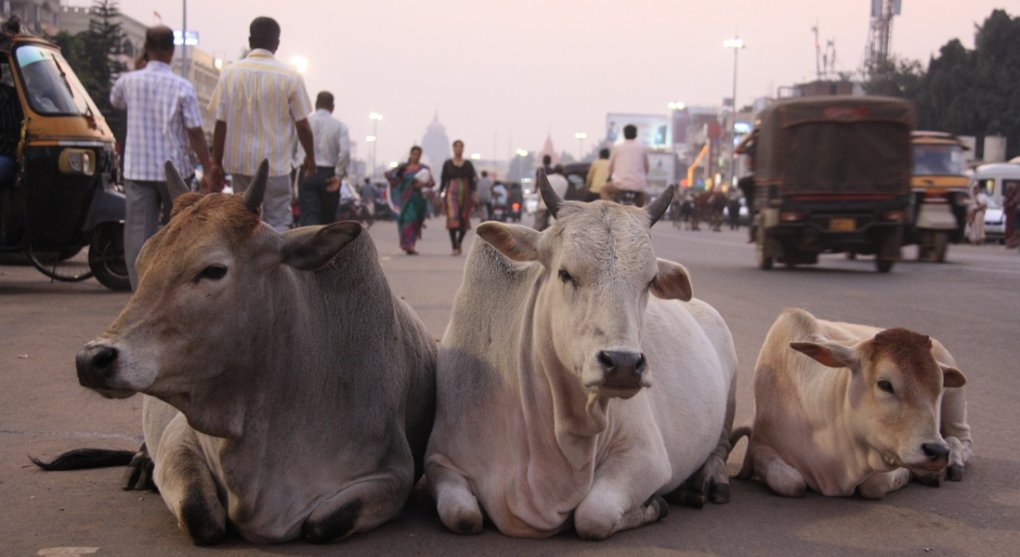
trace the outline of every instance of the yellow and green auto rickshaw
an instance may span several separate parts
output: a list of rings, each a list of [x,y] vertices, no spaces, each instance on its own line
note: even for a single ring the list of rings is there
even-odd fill
[[[969,181],[964,153],[967,147],[955,136],[946,132],[916,131],[912,133],[913,167],[911,182],[913,193],[912,204],[904,239],[904,244],[918,244],[918,258],[923,261],[944,262],[949,244],[961,241],[964,236],[969,195],[968,188]]]
[[[93,276],[103,285],[116,290],[129,290],[129,286],[123,252],[124,196],[116,188],[116,160],[114,135],[90,97],[55,45],[42,39],[20,36],[0,36],[0,147],[0,189],[0,254],[24,253],[39,271],[56,280],[79,281]],[[88,266],[67,262],[87,245],[88,249]]]

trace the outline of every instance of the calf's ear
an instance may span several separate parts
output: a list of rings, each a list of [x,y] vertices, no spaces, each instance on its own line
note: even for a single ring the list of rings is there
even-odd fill
[[[484,240],[505,256],[512,260],[521,262],[538,260],[538,243],[541,233],[531,228],[518,225],[493,222],[487,222],[479,225],[476,229],[477,234]]]
[[[689,275],[685,267],[675,262],[659,258],[657,259],[658,271],[654,281],[651,286],[651,293],[660,299],[675,299],[687,302],[692,298],[692,287]]]
[[[303,270],[313,270],[322,267],[338,254],[340,250],[360,235],[363,229],[358,222],[350,221],[342,221],[319,227],[303,227],[287,231],[284,235],[285,242],[281,250],[281,263]]]
[[[943,386],[947,388],[956,388],[963,387],[966,383],[966,377],[961,371],[953,367],[939,363],[939,365],[943,373]]]
[[[810,357],[825,366],[835,368],[845,368],[856,369],[858,362],[857,356],[853,349],[835,343],[827,342],[791,342],[790,347]]]

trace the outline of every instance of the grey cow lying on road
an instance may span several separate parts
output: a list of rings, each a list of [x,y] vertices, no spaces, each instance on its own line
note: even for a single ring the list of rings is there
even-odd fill
[[[787,496],[802,496],[808,488],[829,496],[848,496],[857,492],[865,498],[878,498],[907,484],[913,472],[923,479],[939,475],[948,467],[949,480],[959,480],[971,455],[971,439],[963,390],[966,380],[948,351],[936,340],[904,329],[881,329],[865,325],[824,321],[800,309],[786,309],[772,325],[757,360],[754,384],[756,412],[752,428],[735,431],[734,438],[750,433],[745,461],[739,478],[758,477],[776,493]]]
[[[685,481],[692,492],[706,492],[715,503],[728,501],[728,479],[725,464],[734,409],[736,357],[730,332],[720,315],[707,303],[692,298],[689,275],[680,264],[655,258],[648,231],[667,208],[674,190],[670,189],[645,210],[605,201],[563,203],[540,172],[539,187],[555,223],[543,233],[521,226],[491,222],[480,225],[439,351],[437,375],[437,415],[426,458],[426,476],[443,524],[457,533],[479,532],[485,513],[502,533],[514,536],[549,536],[573,525],[580,536],[599,539],[658,520],[669,511],[663,497],[678,490]]]
[[[154,480],[166,504],[197,544],[215,543],[223,537],[228,525],[252,542],[281,542],[298,538],[322,543],[375,527],[400,513],[420,469],[434,408],[435,342],[410,307],[393,295],[380,268],[373,242],[356,222],[295,229],[281,236],[259,220],[257,212],[265,189],[267,165],[264,161],[245,196],[183,194],[176,202],[169,223],[145,244],[138,260],[140,286],[111,326],[77,355],[79,382],[106,396],[121,398],[144,392],[143,425],[146,445],[154,463]]]

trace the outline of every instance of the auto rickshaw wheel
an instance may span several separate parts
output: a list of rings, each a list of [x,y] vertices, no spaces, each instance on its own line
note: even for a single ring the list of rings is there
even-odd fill
[[[886,273],[890,272],[893,267],[895,260],[876,257],[876,268],[878,272],[882,273]]]
[[[765,245],[766,241],[764,229],[759,227],[756,236],[756,249],[757,265],[760,270],[771,270],[773,267],[773,257],[766,255]]]
[[[93,231],[92,240],[90,244],[88,258],[89,266],[97,281],[109,289],[119,291],[130,291],[131,288],[125,260],[123,241],[123,223],[117,222],[108,222],[100,225]]]
[[[65,282],[78,282],[90,279],[93,275],[91,270],[83,270],[78,263],[64,259],[54,252],[50,251],[37,252],[30,248],[25,252],[33,266],[44,275],[54,280]]]

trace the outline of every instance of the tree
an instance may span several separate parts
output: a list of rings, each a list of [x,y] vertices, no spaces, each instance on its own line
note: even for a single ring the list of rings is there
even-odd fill
[[[938,56],[930,59],[925,72],[918,61],[893,60],[879,68],[874,68],[865,87],[869,94],[891,95],[912,100],[917,108],[919,128],[945,131],[972,136],[1001,135],[1007,137],[1007,158],[1020,155],[1020,69],[1020,17],[1011,17],[1005,10],[997,9],[977,28],[975,48],[968,51],[958,39],[952,39],[942,46]]]

